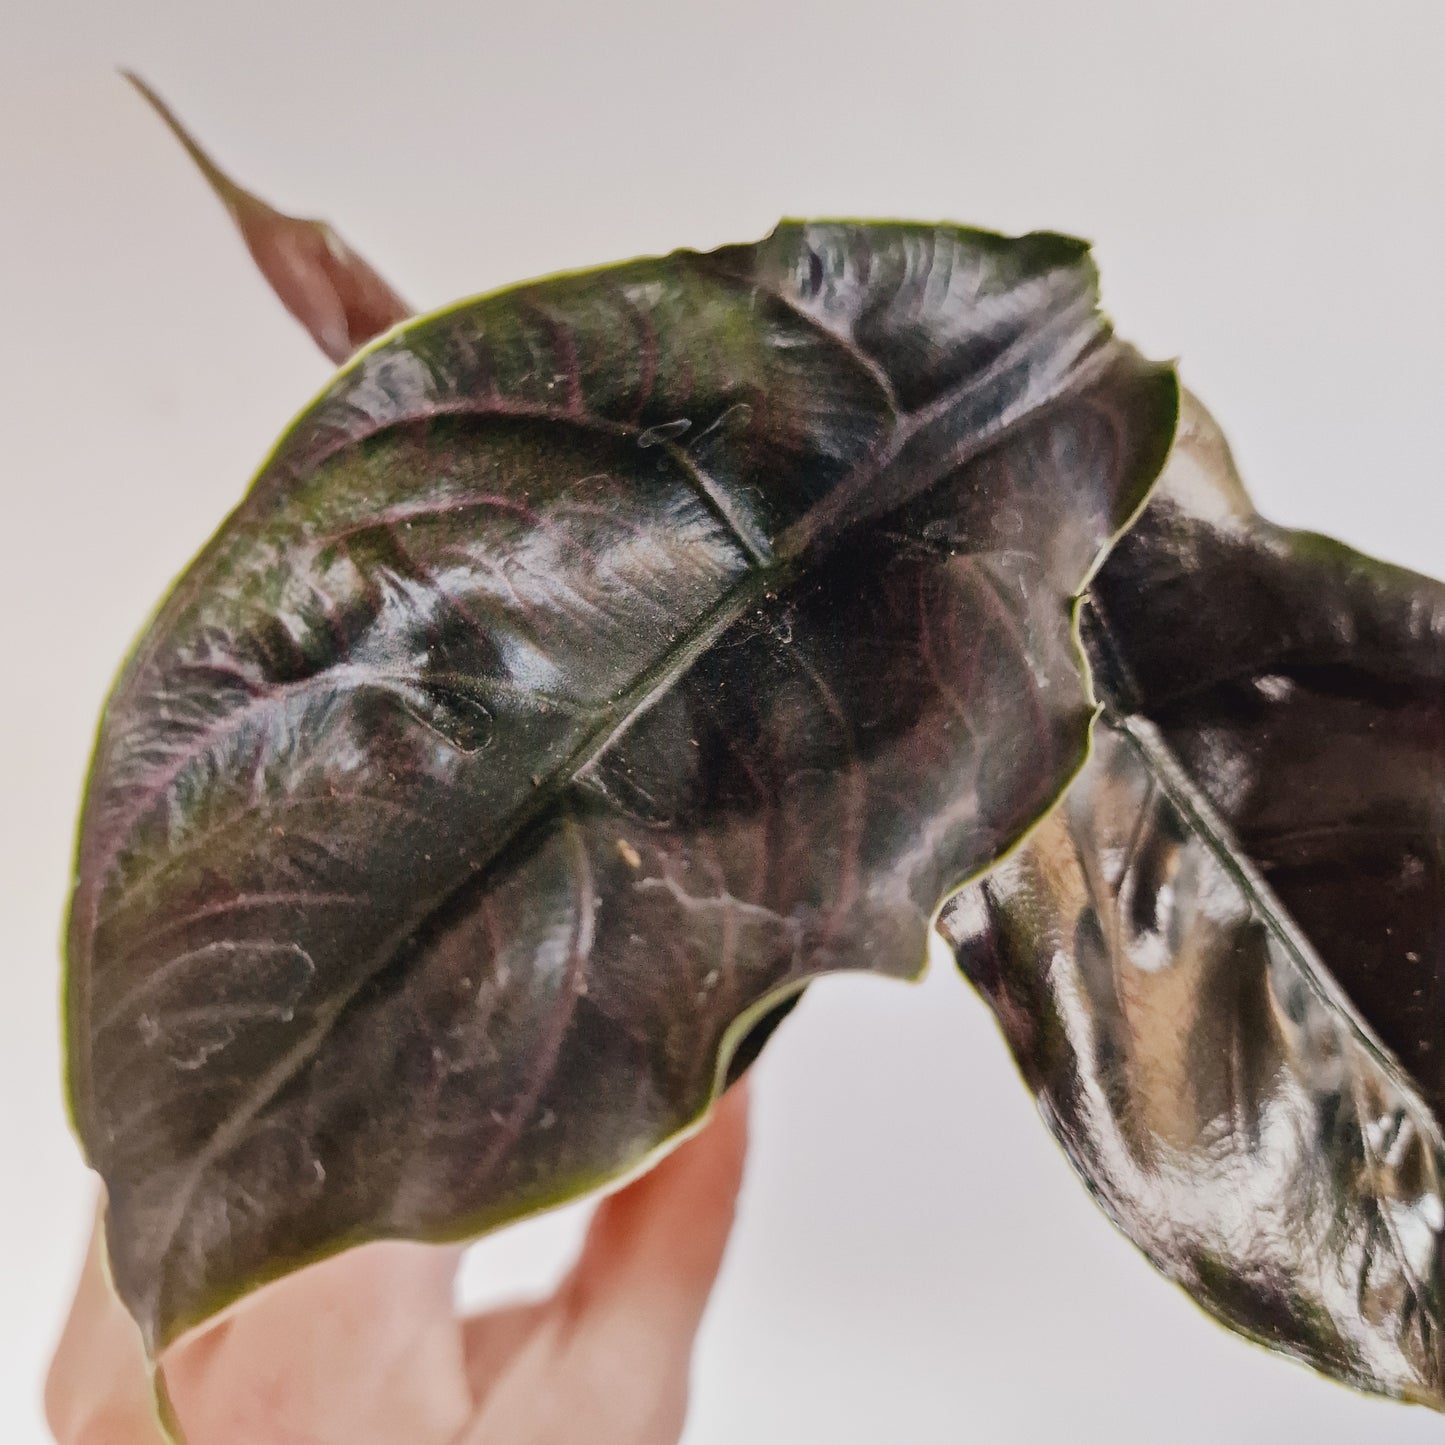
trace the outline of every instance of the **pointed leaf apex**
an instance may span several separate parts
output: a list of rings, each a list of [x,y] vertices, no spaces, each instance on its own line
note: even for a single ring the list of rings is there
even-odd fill
[[[162,98],[136,73],[122,69],[122,75],[150,105],[178,139],[232,217],[255,262],[276,295],[331,360],[340,363],[369,340],[411,314],[410,309],[365,260],[358,256],[327,223],[284,215],[230,179],[197,142]]]

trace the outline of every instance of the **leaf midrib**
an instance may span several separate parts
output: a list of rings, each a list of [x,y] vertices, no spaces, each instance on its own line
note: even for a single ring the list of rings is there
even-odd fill
[[[244,1103],[212,1134],[173,1189],[172,1206],[159,1233],[158,1261],[165,1258],[201,1177],[242,1139],[251,1123],[304,1066],[358,993],[390,963],[401,943],[459,892],[479,882],[513,842],[548,811],[561,793],[664,695],[721,634],[767,591],[782,589],[804,560],[838,538],[854,520],[841,505],[895,463],[909,442],[1039,343],[1039,331],[1027,331],[985,367],[917,410],[900,415],[885,394],[894,423],[887,446],[861,461],[834,489],[824,522],[843,517],[831,527],[808,523],[819,506],[792,528],[766,564],[702,480],[704,473],[678,446],[665,445],[753,563],[675,645],[635,680],[514,814],[498,845],[452,885],[427,899],[383,939],[351,986],[318,1009],[312,1027],[255,1084]],[[1029,405],[999,417],[993,427],[974,429],[899,497],[890,497],[883,515],[905,505],[1029,421],[1033,421],[1091,383],[1119,346],[1090,300],[1084,313],[1093,320],[1093,335],[1071,356],[1047,389],[1027,396]],[[598,426],[628,435],[640,434],[642,428],[550,408],[535,408],[524,414],[565,424]],[[430,409],[425,415],[509,416],[523,413],[493,404],[480,408],[474,405]],[[1077,298],[1051,317],[1045,334],[1080,329]],[[856,347],[799,308],[791,309],[857,363]],[[167,1338],[190,1326],[177,1319]],[[369,437],[403,420],[398,418],[368,433]],[[87,938],[87,966],[94,933]],[[352,437],[344,445],[357,445],[363,438]]]

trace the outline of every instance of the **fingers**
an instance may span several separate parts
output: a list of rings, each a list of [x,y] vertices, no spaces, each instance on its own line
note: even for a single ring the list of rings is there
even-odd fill
[[[475,1423],[456,1445],[673,1445],[683,1426],[693,1342],[726,1247],[742,1179],[747,1136],[747,1102],[737,1087],[719,1105],[707,1127],[647,1174],[600,1204],[578,1265],[483,1401]],[[485,1321],[467,1326],[469,1341],[485,1334]]]
[[[116,1296],[107,1275],[103,1237],[104,1205],[98,1205],[94,1230],[73,1304],[46,1380],[44,1400],[49,1427],[60,1445],[165,1445],[156,1416],[147,1362],[139,1330]]]
[[[502,1378],[539,1329],[555,1314],[555,1300],[537,1300],[492,1310],[467,1320],[462,1324],[462,1339],[466,1372],[475,1407],[479,1409],[485,1403],[497,1381]]]
[[[290,1275],[256,1294],[219,1325],[170,1349],[163,1358],[167,1390],[180,1426],[196,1445],[358,1445],[445,1445],[463,1426],[473,1409],[453,1310],[452,1283],[460,1248],[391,1242],[363,1246]]]
[[[737,1087],[717,1106],[708,1125],[649,1173],[600,1204],[577,1265],[554,1299],[456,1325],[451,1290],[459,1249],[400,1243],[368,1245],[291,1275],[244,1301],[222,1322],[177,1344],[162,1357],[168,1394],[183,1432],[196,1445],[496,1445],[674,1445],[683,1425],[692,1345],[731,1230],[746,1148],[746,1098]],[[109,1284],[100,1219],[47,1383],[46,1412],[60,1445],[163,1445],[140,1335]]]
[[[258,1293],[222,1322],[173,1346],[162,1359],[168,1395],[181,1430],[192,1445],[361,1445],[445,1445],[463,1426],[473,1411],[452,1304],[452,1281],[460,1249],[393,1243],[366,1246],[299,1272]],[[59,1445],[167,1445],[158,1423],[149,1371],[139,1331],[114,1292],[104,1265],[103,1214],[99,1214],[75,1300],[46,1383],[46,1414]]]
[[[717,1274],[732,1226],[743,1174],[747,1142],[747,1098],[744,1085],[736,1086],[721,1100],[704,1130],[661,1161],[654,1169],[600,1204],[570,1283],[573,1310],[579,1317],[621,1312],[633,1321],[632,1327],[675,1338],[679,1331],[695,1332]]]

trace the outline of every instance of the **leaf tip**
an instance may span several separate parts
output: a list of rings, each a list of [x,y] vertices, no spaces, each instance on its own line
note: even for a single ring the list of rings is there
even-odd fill
[[[184,125],[171,107],[149,83],[133,69],[123,66],[118,68],[121,77],[129,83],[181,144],[212,188],[234,214],[237,203],[248,194],[229,179]]]
[[[230,214],[256,264],[278,298],[331,360],[342,363],[360,346],[410,314],[410,309],[383,279],[324,222],[293,217],[279,211],[229,178],[205,151],[162,97],[136,71],[120,66],[120,75],[131,84],[178,140]]]

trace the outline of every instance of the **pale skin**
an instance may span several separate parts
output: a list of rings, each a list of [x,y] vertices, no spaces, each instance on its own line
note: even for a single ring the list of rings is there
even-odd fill
[[[576,1264],[550,1297],[465,1318],[453,1310],[453,1282],[462,1247],[394,1242],[370,1245],[308,1268],[260,1292],[218,1324],[184,1338],[161,1357],[165,1384],[187,1445],[563,1445],[676,1445],[684,1425],[693,1345],[733,1222],[747,1143],[747,1102],[741,1085],[724,1096],[706,1127],[641,1178],[601,1201]],[[46,1384],[46,1414],[59,1445],[164,1445],[139,1332],[108,1284],[98,1236],[93,1242]]]

